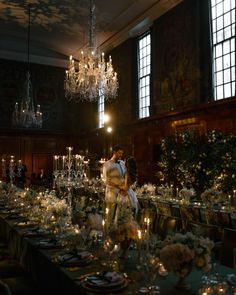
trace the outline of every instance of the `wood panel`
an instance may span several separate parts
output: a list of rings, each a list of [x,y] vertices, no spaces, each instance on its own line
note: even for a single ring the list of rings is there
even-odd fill
[[[49,154],[37,153],[33,153],[32,156],[32,173],[36,173],[34,174],[36,175],[40,174],[40,170],[43,169],[45,174],[47,175],[52,174],[53,168],[53,159],[52,154],[48,153]]]

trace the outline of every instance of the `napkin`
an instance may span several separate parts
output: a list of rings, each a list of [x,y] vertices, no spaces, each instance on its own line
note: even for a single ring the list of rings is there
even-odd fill
[[[236,275],[234,274],[228,274],[227,277],[227,281],[230,285],[235,286],[236,284]]]
[[[99,274],[95,274],[87,277],[86,280],[89,283],[93,285],[99,286],[112,284],[118,282],[122,282],[122,276],[119,274],[115,272],[106,272]]]
[[[87,251],[82,251],[84,252],[74,253],[72,252],[66,253],[60,256],[59,260],[62,262],[69,262],[81,260],[88,258],[91,254],[91,253]]]
[[[48,239],[39,241],[38,245],[42,247],[59,247],[60,245],[56,239],[50,238],[52,239]]]

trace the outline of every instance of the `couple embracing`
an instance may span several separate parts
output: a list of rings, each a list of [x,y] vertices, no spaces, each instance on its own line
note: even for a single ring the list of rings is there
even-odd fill
[[[138,210],[139,206],[137,198],[135,193],[131,187],[137,179],[137,168],[135,159],[131,156],[127,157],[124,162],[122,159],[124,154],[123,148],[119,144],[113,148],[113,154],[111,159],[104,163],[103,170],[103,179],[106,185],[105,200],[107,210],[107,214],[106,218],[108,223],[108,227],[112,226],[113,227],[115,226],[119,228],[126,227],[132,228],[132,225],[136,224],[135,220]]]

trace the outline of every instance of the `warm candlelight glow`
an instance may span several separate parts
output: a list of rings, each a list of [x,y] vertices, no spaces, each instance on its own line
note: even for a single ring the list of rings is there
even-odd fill
[[[138,230],[138,238],[140,241],[142,237],[141,233],[141,230]]]

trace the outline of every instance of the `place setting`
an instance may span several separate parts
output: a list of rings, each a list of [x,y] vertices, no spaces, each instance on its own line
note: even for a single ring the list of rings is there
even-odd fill
[[[58,249],[63,247],[62,243],[58,240],[54,238],[47,238],[49,239],[44,239],[39,241],[39,242],[36,243],[37,247],[41,249]]]
[[[61,253],[55,257],[56,262],[58,262],[61,266],[66,267],[83,266],[87,265],[91,263],[94,257],[91,252],[88,251],[84,249],[73,249],[72,251],[64,252],[66,253]]]
[[[99,293],[101,294],[113,292],[118,292],[124,289],[128,286],[128,281],[127,277],[123,274],[117,272],[111,271],[104,271],[102,272],[97,272],[88,274],[80,277],[79,280],[81,285],[84,289],[95,293]]]
[[[38,227],[33,227],[35,228],[32,228],[24,230],[23,235],[23,236],[28,237],[35,237],[44,236],[49,234],[49,231],[46,230]]]

